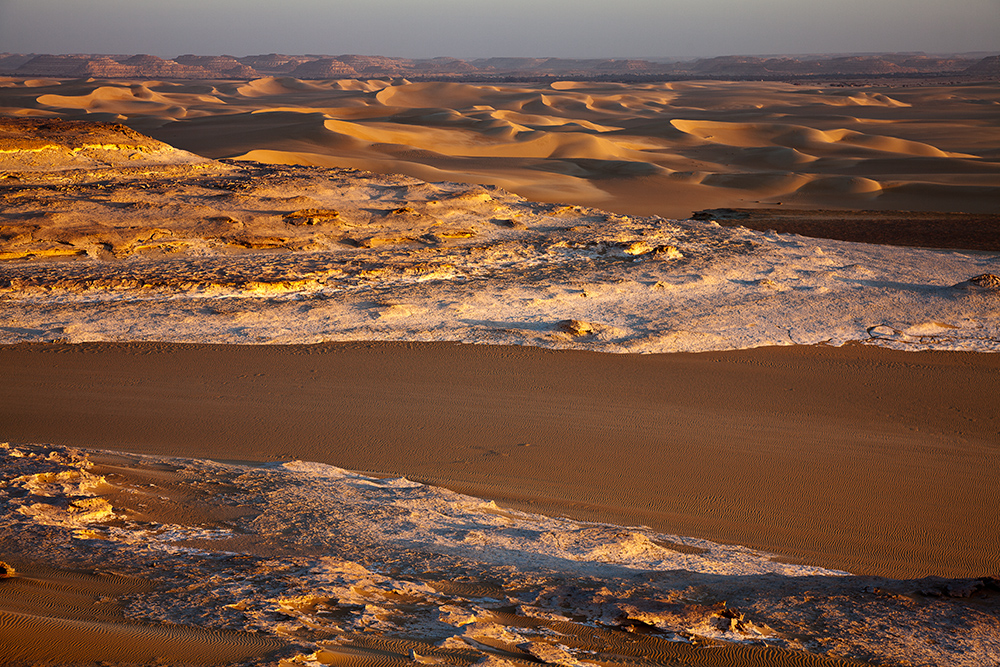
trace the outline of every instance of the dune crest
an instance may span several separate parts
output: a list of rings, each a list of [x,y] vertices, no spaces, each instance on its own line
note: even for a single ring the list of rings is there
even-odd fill
[[[776,206],[992,212],[1000,193],[1000,168],[991,157],[1000,147],[1000,140],[984,130],[982,111],[1000,102],[1000,84],[853,88],[761,82],[691,81],[643,84],[560,82],[526,85],[410,82],[405,79],[299,79],[289,76],[272,76],[238,82],[78,81],[14,80],[0,89],[0,107],[17,113],[124,122],[174,146],[211,158],[232,157],[289,162],[358,167],[434,180],[494,183],[538,201],[560,202],[571,192],[575,201],[624,213],[681,217],[703,208]],[[830,187],[844,178],[860,178],[879,184],[861,188]]]

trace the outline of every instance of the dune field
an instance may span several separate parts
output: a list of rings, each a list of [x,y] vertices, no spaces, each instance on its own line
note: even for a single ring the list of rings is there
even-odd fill
[[[1000,497],[993,482],[1000,471],[1000,258],[997,238],[1000,185],[999,85],[863,88],[753,83],[483,85],[267,78],[248,82],[0,80],[0,630],[5,664],[514,665],[982,665],[1000,663]]]
[[[850,87],[753,82],[684,82],[645,84],[560,82],[508,86],[453,83],[410,83],[405,80],[304,80],[271,77],[248,82],[203,82],[0,79],[0,114],[122,122],[170,145],[213,158],[230,157],[270,163],[345,167],[409,175],[423,180],[492,184],[536,201],[594,206],[620,213],[684,218],[703,208],[773,206],[994,213],[1000,193],[1000,135],[997,131],[1000,85],[994,81],[956,86]]]

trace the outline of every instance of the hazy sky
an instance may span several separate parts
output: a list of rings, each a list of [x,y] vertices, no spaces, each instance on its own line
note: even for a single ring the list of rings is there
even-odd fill
[[[150,53],[167,58],[187,53],[245,55],[268,53],[372,54],[411,57],[454,56],[464,58],[499,56],[622,57],[696,57],[717,55],[886,51],[958,52],[1000,50],[1000,0],[290,0],[0,0],[0,52],[77,53]]]

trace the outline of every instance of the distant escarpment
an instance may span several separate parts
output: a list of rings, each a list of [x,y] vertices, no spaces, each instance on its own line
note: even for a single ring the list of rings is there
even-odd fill
[[[415,59],[362,55],[286,55],[273,53],[246,57],[182,55],[170,60],[151,55],[99,55],[0,54],[0,75],[24,77],[190,79],[247,79],[265,76],[290,76],[307,79],[404,77],[467,80],[504,80],[562,78],[621,80],[658,80],[695,78],[718,79],[764,79],[777,80],[827,78],[956,76],[1000,79],[1000,55],[967,54],[934,56],[920,53],[765,57],[755,56],[725,56],[687,61],[635,59],[583,59],[515,57],[466,60],[447,57]]]
[[[120,78],[219,79],[253,78],[260,75],[251,67],[243,64],[233,57],[216,57],[182,56],[175,60],[165,60],[156,56],[144,54],[128,56],[100,55],[38,55],[26,58],[15,54],[2,54],[0,58],[0,71],[8,75],[21,76]]]
[[[986,78],[1000,78],[1000,56],[990,56],[982,59],[965,70],[964,74]]]

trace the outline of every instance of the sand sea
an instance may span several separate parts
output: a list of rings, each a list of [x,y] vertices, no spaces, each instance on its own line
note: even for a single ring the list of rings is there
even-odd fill
[[[998,495],[1000,296],[997,84],[847,88],[750,82],[480,84],[266,78],[242,82],[0,79],[0,574],[0,642],[4,664],[515,665],[1000,665]]]

